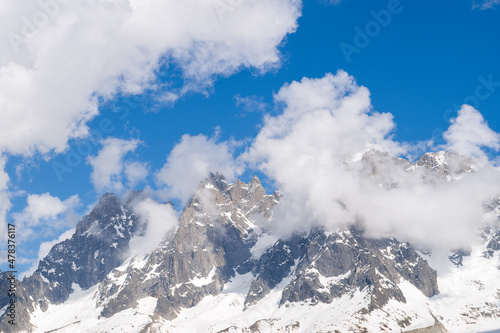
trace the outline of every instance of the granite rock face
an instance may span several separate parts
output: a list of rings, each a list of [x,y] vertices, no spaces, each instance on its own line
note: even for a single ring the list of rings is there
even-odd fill
[[[180,309],[195,306],[204,296],[219,294],[225,283],[237,273],[243,274],[251,270],[255,264],[251,257],[250,251],[256,240],[253,222],[248,218],[255,217],[268,218],[274,205],[278,203],[276,194],[267,195],[256,176],[247,184],[240,181],[230,185],[221,174],[211,174],[198,188],[195,194],[186,206],[180,217],[178,228],[167,235],[160,246],[139,265],[132,262],[125,273],[116,270],[101,284],[99,292],[101,303],[104,307],[102,316],[111,316],[135,303],[139,299],[148,296],[158,297],[156,312],[159,316],[169,319],[175,318]],[[116,281],[122,274],[126,274],[125,283],[117,286]]]

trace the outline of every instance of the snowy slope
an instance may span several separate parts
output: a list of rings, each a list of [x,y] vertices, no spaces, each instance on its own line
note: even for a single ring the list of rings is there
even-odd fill
[[[470,255],[463,258],[463,266],[455,266],[448,258],[451,253],[436,253],[427,258],[431,266],[438,270],[438,282],[441,293],[431,298],[428,303],[431,311],[437,315],[440,320],[450,332],[473,332],[493,330],[500,328],[500,285],[499,252],[492,258],[484,258],[484,245],[478,245],[471,249]]]

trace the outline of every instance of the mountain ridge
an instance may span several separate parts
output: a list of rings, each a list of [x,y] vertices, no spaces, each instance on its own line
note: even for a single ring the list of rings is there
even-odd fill
[[[212,298],[214,305],[231,300],[226,310],[234,312],[239,321],[227,320],[207,325],[210,332],[263,332],[272,331],[305,332],[328,329],[341,331],[371,329],[390,332],[395,330],[416,332],[425,327],[434,327],[437,333],[453,327],[436,300],[447,297],[439,288],[439,266],[458,271],[472,260],[486,262],[500,278],[500,266],[492,265],[500,249],[500,232],[496,226],[483,230],[483,249],[446,254],[448,264],[428,264],[437,258],[415,249],[410,244],[391,238],[371,238],[364,236],[362,224],[333,232],[315,226],[307,233],[294,233],[289,239],[276,237],[259,221],[272,219],[273,208],[279,204],[279,194],[266,194],[258,177],[253,177],[247,184],[239,180],[230,184],[220,173],[210,173],[207,179],[201,183],[180,214],[178,225],[167,233],[158,247],[152,252],[142,256],[125,258],[131,238],[143,236],[143,227],[133,210],[133,200],[121,200],[112,194],[105,194],[92,212],[80,221],[72,238],[54,246],[33,275],[19,282],[22,323],[15,331],[53,331],[60,332],[104,327],[129,313],[139,313],[142,324],[116,323],[109,326],[125,332],[180,332],[184,315],[204,306]],[[425,155],[415,163],[408,163],[379,152],[370,152],[361,160],[375,178],[384,173],[383,164],[393,160],[407,172],[413,172],[416,167],[425,168],[424,176],[437,173],[442,181],[456,181],[461,174],[474,171],[474,167],[449,168],[446,154]],[[91,314],[85,318],[78,314],[57,327],[46,318],[73,301]],[[489,300],[482,307],[472,306],[466,313],[484,321],[488,318],[498,321],[500,317],[500,302]],[[294,320],[286,315],[304,307],[333,312],[321,320],[323,326],[311,324],[309,319]],[[500,204],[500,200],[489,202],[490,211],[498,215]],[[385,176],[381,178],[389,190],[398,184]],[[478,279],[479,283],[470,282],[475,288],[492,289]],[[2,320],[0,329],[9,333],[13,329]],[[255,313],[260,314],[253,322],[249,321]],[[423,310],[415,308],[416,303],[424,306]],[[339,301],[346,305],[345,309],[339,308]]]

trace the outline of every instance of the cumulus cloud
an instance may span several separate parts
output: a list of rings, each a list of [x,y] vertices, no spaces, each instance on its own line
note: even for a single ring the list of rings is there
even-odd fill
[[[397,175],[397,187],[389,190],[380,188],[374,181],[363,177],[357,190],[362,194],[356,196],[354,192],[349,199],[352,207],[356,207],[356,216],[364,226],[367,232],[373,236],[396,237],[401,240],[409,241],[415,245],[429,249],[455,249],[469,246],[478,240],[476,232],[483,222],[484,213],[483,204],[493,196],[499,194],[500,173],[488,165],[475,172],[460,176],[458,181],[426,181],[430,178],[427,170],[418,170],[413,173]],[[452,164],[453,155],[448,162]]]
[[[134,186],[147,177],[147,167],[143,164],[139,162],[128,162],[124,160],[125,156],[136,149],[141,142],[138,140],[126,140],[114,138],[109,138],[102,141],[102,147],[96,156],[92,156],[88,157],[87,161],[93,168],[91,175],[91,180],[95,188],[99,191],[106,191],[122,193],[125,189],[124,183],[124,177],[127,179],[130,185]]]
[[[177,226],[178,218],[177,214],[172,205],[159,203],[149,198],[147,198],[134,204],[134,211],[142,222],[146,224],[146,229],[144,235],[140,237],[134,237],[130,243],[130,247],[132,255],[142,255],[151,252],[157,247],[168,231]]]
[[[139,162],[135,161],[129,163],[125,165],[125,176],[130,187],[133,188],[148,177],[149,170],[146,164]]]
[[[198,184],[208,176],[209,172],[220,172],[230,181],[235,180],[236,176],[242,173],[243,169],[242,165],[235,161],[232,152],[233,148],[231,144],[227,142],[216,142],[216,138],[208,138],[203,135],[192,136],[187,134],[182,136],[181,140],[172,150],[169,155],[165,164],[157,174],[157,179],[160,185],[166,185],[168,196],[179,199],[185,203],[193,194]]]
[[[223,9],[219,0],[162,1],[142,0],[93,1],[90,6],[86,1],[44,0],[30,2],[22,1],[2,3],[0,10],[0,35],[7,37],[0,40],[1,53],[0,58],[0,152],[28,155],[38,151],[44,154],[53,151],[57,153],[65,150],[69,139],[82,137],[88,134],[87,122],[98,114],[98,98],[111,98],[117,92],[136,94],[148,89],[158,89],[156,75],[161,65],[167,72],[161,83],[169,86],[169,70],[173,67],[180,69],[183,87],[175,90],[164,91],[164,98],[172,101],[187,91],[204,89],[218,76],[227,76],[245,67],[261,72],[280,65],[279,47],[286,35],[295,31],[302,1],[294,0],[224,2]]]
[[[54,232],[65,227],[71,227],[75,221],[74,214],[74,210],[80,203],[79,197],[75,195],[63,201],[57,197],[52,196],[48,193],[42,194],[30,194],[27,198],[27,205],[21,212],[11,214],[19,229],[24,231],[20,234],[20,238],[28,239],[34,236],[34,230],[39,229],[43,230],[42,235],[45,232]]]
[[[339,223],[352,222],[352,214],[336,203],[344,197],[344,192],[352,190],[357,181],[355,175],[345,171],[346,167],[344,162],[349,161],[371,148],[387,151],[396,154],[405,152],[397,143],[387,138],[394,126],[391,114],[372,112],[368,89],[357,85],[354,79],[342,70],[335,75],[329,74],[320,79],[303,78],[301,82],[294,82],[281,88],[275,96],[276,102],[284,105],[283,113],[275,117],[266,117],[262,128],[248,152],[243,159],[258,167],[267,175],[276,181],[277,185],[283,192],[284,200],[278,210],[285,214],[283,220],[296,221],[295,226],[307,225],[306,221],[311,219],[328,223],[335,221]]]
[[[484,119],[480,112],[469,105],[463,105],[459,111],[457,117],[450,120],[451,124],[446,132],[442,134],[447,143],[445,148],[450,151],[456,152],[464,155],[479,158],[484,158],[486,157],[482,149],[487,147],[498,151],[500,148],[500,135],[492,130]]]
[[[371,236],[393,236],[427,247],[458,247],[469,243],[474,236],[474,228],[481,224],[482,202],[498,191],[500,183],[499,172],[487,166],[457,182],[437,182],[425,177],[422,170],[408,172],[409,162],[396,158],[383,158],[379,156],[400,156],[405,154],[410,147],[393,139],[390,132],[396,127],[391,114],[375,112],[372,108],[368,89],[358,85],[353,78],[343,71],[338,71],[335,75],[329,74],[319,79],[305,79],[283,86],[275,96],[275,101],[283,106],[283,112],[276,116],[265,116],[263,127],[249,149],[241,158],[254,167],[258,168],[274,181],[282,193],[282,199],[273,216],[270,227],[285,235],[296,230],[307,231],[311,226],[318,225],[334,230],[353,224],[361,224]],[[485,129],[483,121],[475,110],[464,108],[449,128],[449,143],[465,149],[460,152],[476,152],[477,145],[491,145],[495,136],[488,132],[483,136]],[[370,157],[364,153],[375,150],[383,151],[389,154]]]
[[[0,156],[0,233],[5,236],[5,230],[7,223],[7,215],[12,205],[10,199],[11,195],[8,188],[10,179],[9,176],[5,170],[6,159],[2,156]]]

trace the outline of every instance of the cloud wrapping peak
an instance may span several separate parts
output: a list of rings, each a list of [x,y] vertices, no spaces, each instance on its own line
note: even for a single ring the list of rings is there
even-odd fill
[[[395,126],[390,114],[372,111],[368,89],[357,85],[353,77],[341,70],[334,75],[329,74],[319,79],[303,79],[285,86],[275,95],[275,100],[284,106],[282,114],[265,118],[263,127],[248,151],[241,158],[251,165],[258,168],[276,182],[276,186],[282,190],[282,198],[276,210],[270,227],[279,233],[287,235],[296,230],[306,230],[317,224],[333,231],[351,224],[361,223],[370,236],[394,236],[404,241],[410,241],[422,247],[459,247],[469,243],[474,237],[474,230],[481,222],[482,204],[490,195],[499,194],[500,174],[488,165],[458,182],[434,182],[420,169],[409,173],[409,162],[379,154],[364,154],[370,150],[380,150],[395,156],[405,154],[407,146],[392,139],[391,132]],[[448,142],[463,152],[476,152],[477,145],[496,146],[497,134],[488,129],[479,113],[471,108],[464,107],[448,131]]]
[[[353,191],[358,186],[356,176],[346,170],[345,162],[371,148],[375,148],[396,154],[405,152],[399,144],[386,138],[394,127],[391,114],[372,112],[368,89],[357,85],[353,77],[340,70],[335,75],[329,74],[319,79],[304,78],[299,82],[294,82],[281,88],[274,99],[284,106],[283,114],[273,117],[266,117],[262,128],[248,152],[242,158],[249,163],[257,166],[270,177],[276,181],[277,185],[283,192],[283,201],[278,208],[285,216],[281,218],[297,227],[310,225],[313,221],[330,224],[343,223],[351,223],[354,217],[336,202],[345,198],[345,191]]]
[[[130,247],[133,255],[141,255],[146,254],[152,251],[157,247],[168,231],[169,231],[178,225],[178,217],[176,212],[172,205],[168,204],[162,204],[155,201],[150,198],[147,198],[134,204],[134,211],[138,216],[142,222],[146,224],[146,227],[144,235],[140,237],[135,237],[131,240]]]
[[[219,0],[198,0],[176,1],[141,0],[91,1],[44,0],[31,2],[23,1],[3,3],[0,9],[0,34],[7,37],[0,40],[0,119],[0,152],[29,155],[38,151],[44,154],[54,151],[58,153],[66,149],[68,139],[84,137],[88,133],[87,122],[98,114],[97,97],[111,98],[116,92],[137,93],[158,87],[155,75],[161,64],[168,70],[163,84],[170,85],[168,71],[174,66],[180,68],[184,87],[178,90],[164,92],[170,101],[190,90],[205,89],[218,75],[227,76],[243,68],[251,68],[257,71],[265,71],[280,65],[279,47],[286,35],[295,32],[302,2],[295,0],[263,0],[230,2],[221,10]]]

